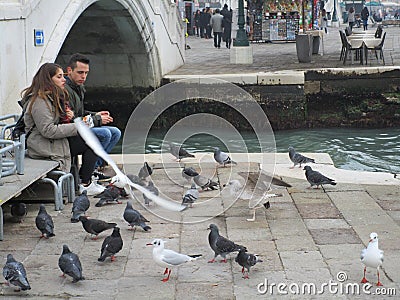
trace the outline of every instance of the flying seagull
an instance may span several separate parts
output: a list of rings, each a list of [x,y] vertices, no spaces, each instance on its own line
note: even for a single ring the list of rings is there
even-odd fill
[[[306,171],[305,174],[307,180],[310,184],[310,188],[314,186],[321,186],[321,188],[323,184],[328,184],[335,185],[337,184],[334,179],[331,179],[325,176],[319,172],[314,170],[309,166],[306,166],[302,169]]]
[[[378,286],[382,286],[382,282],[381,284],[380,280],[379,268],[382,264],[384,259],[383,255],[383,251],[378,248],[378,237],[377,233],[374,232],[370,234],[370,239],[367,248],[363,249],[360,257],[361,261],[364,265],[364,276],[361,281],[361,283],[366,283],[368,282],[365,276],[367,266],[368,267],[375,268],[377,269],[377,273],[378,281],[376,285]]]
[[[289,156],[290,160],[295,164],[290,168],[294,168],[298,163],[299,165],[300,169],[301,168],[301,164],[311,163],[315,163],[315,160],[302,155],[302,154],[296,152],[294,148],[291,146],[288,148],[289,152]]]
[[[192,261],[202,256],[201,254],[193,255],[187,255],[175,252],[175,251],[163,248],[165,242],[161,239],[154,239],[152,243],[145,244],[148,246],[154,246],[152,255],[155,262],[160,266],[166,268],[163,275],[167,274],[167,277],[162,279],[163,282],[167,282],[169,280],[171,272],[171,267],[178,266],[187,262]]]
[[[99,156],[108,163],[109,166],[111,166],[116,174],[116,178],[113,184],[117,186],[126,190],[126,193],[131,195],[135,200],[136,198],[130,188],[134,188],[143,193],[150,199],[159,205],[167,209],[174,211],[183,211],[186,207],[179,204],[179,203],[167,200],[160,197],[152,193],[145,188],[139,185],[132,182],[118,167],[115,163],[105,151],[96,137],[89,128],[80,118],[76,118],[74,121],[78,131],[81,136],[89,147]]]

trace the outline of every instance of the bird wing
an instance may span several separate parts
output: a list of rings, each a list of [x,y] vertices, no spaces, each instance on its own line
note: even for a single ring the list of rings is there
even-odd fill
[[[162,255],[161,260],[166,263],[172,265],[179,265],[188,261],[191,259],[190,257],[184,254],[181,254],[169,249],[164,249],[162,253]]]
[[[361,262],[364,258],[366,254],[367,250],[368,249],[363,249],[361,252],[360,257]]]
[[[150,199],[159,205],[167,209],[174,211],[183,211],[186,207],[179,204],[175,202],[169,201],[158,196],[153,194],[146,189],[139,185],[132,182],[118,167],[108,154],[104,150],[100,143],[88,126],[84,124],[81,118],[74,119],[75,125],[80,135],[84,140],[89,147],[99,156],[107,162],[113,169],[122,182],[125,183],[143,193]],[[127,191],[131,194],[134,199],[136,199],[131,189]]]

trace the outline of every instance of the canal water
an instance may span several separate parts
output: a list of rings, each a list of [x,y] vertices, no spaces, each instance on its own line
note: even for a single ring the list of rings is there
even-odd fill
[[[331,156],[336,167],[350,170],[381,171],[393,173],[400,173],[400,128],[370,129],[333,128],[329,129],[303,129],[299,130],[275,131],[276,152],[287,152],[287,148],[291,145],[300,153],[308,152],[327,153]],[[221,141],[209,135],[194,135],[185,141],[184,148],[191,152],[213,152],[213,147],[217,146],[223,149],[225,148]],[[163,132],[158,131],[150,134],[147,139],[146,148],[146,153],[161,153],[161,146],[164,136]],[[260,152],[260,146],[254,134],[247,132],[240,132],[246,144],[247,149],[235,149],[231,152]],[[130,144],[132,145],[124,145],[124,153],[141,153],[135,149],[138,145]],[[121,145],[117,145],[113,152],[116,153],[121,153]],[[224,136],[225,141],[236,142],[228,136]]]

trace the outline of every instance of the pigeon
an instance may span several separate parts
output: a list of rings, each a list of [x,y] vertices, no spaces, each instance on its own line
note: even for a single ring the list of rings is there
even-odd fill
[[[194,182],[200,187],[204,190],[208,189],[211,190],[217,190],[217,187],[220,185],[216,182],[215,182],[208,178],[201,175],[198,175],[194,177]]]
[[[40,204],[39,211],[37,216],[35,220],[36,226],[42,234],[41,238],[43,237],[47,239],[47,238],[55,236],[54,231],[54,224],[52,218],[47,212],[44,204]]]
[[[215,147],[214,150],[214,158],[216,162],[224,167],[228,164],[233,164],[237,165],[237,163],[230,158],[228,154],[222,151],[217,147]]]
[[[143,166],[139,171],[138,176],[141,180],[145,180],[150,176],[152,175],[153,171],[153,169],[149,166],[150,165],[146,162],[145,161]]]
[[[113,178],[113,184],[120,188],[124,188],[126,193],[135,199],[135,197],[132,191],[132,187],[143,193],[145,193],[148,198],[152,200],[159,205],[169,210],[174,211],[183,211],[186,207],[172,201],[164,199],[151,193],[139,184],[133,183],[118,167],[108,154],[106,153],[96,137],[90,129],[84,123],[81,118],[77,118],[73,120],[80,135],[84,140],[87,145],[99,156],[111,166],[116,174]]]
[[[74,223],[79,222],[79,218],[82,214],[83,216],[89,208],[90,206],[90,202],[87,196],[87,192],[88,191],[84,190],[81,195],[77,196],[75,199],[73,203],[72,209],[72,213],[71,222]]]
[[[193,183],[192,182],[191,188],[187,190],[184,196],[183,197],[182,205],[188,205],[189,207],[193,207],[193,203],[199,198],[199,192],[197,189],[195,184]]]
[[[179,161],[184,158],[193,158],[196,156],[192,154],[191,154],[181,146],[176,145],[172,143],[169,143],[170,149],[170,153]]]
[[[264,262],[258,258],[255,254],[249,254],[247,253],[247,249],[244,247],[240,249],[238,254],[235,260],[241,267],[242,265],[242,270],[243,278],[248,279],[250,279],[248,275],[250,270],[250,267],[254,266],[255,264],[259,262]],[[247,269],[247,272],[245,272],[245,269]]]
[[[155,262],[162,267],[165,267],[164,275],[167,274],[167,277],[162,279],[163,282],[167,282],[169,280],[171,272],[171,266],[178,266],[187,262],[192,261],[197,259],[197,258],[202,256],[202,254],[192,255],[187,255],[175,252],[175,251],[163,248],[165,242],[161,239],[154,239],[152,243],[145,244],[149,246],[154,246],[152,255]]]
[[[288,149],[289,150],[289,154],[290,160],[295,164],[290,168],[294,168],[298,163],[300,168],[302,163],[306,164],[307,163],[315,163],[315,160],[302,155],[302,154],[296,152],[294,148],[290,146]]]
[[[157,187],[155,187],[153,182],[151,181],[147,184],[149,185],[145,188],[148,190],[152,193],[158,196],[159,195],[159,191],[158,191]],[[145,200],[145,205],[149,206],[150,204],[151,199],[150,199],[145,195],[147,194],[143,194],[144,202]]]
[[[74,253],[70,251],[69,247],[67,245],[63,245],[63,250],[61,256],[59,257],[58,264],[59,267],[63,273],[62,276],[65,276],[65,274],[73,278],[73,283],[75,283],[79,281],[79,280],[83,280],[85,279],[82,275],[82,268],[81,263],[78,256]]]
[[[125,191],[124,190],[112,185],[109,185],[101,194],[99,201],[95,204],[96,207],[100,207],[106,204],[112,203],[115,202],[119,204],[122,204],[122,202],[118,200],[121,194],[121,191]]]
[[[189,182],[191,182],[194,177],[199,175],[199,173],[192,167],[185,167],[182,171],[182,177],[186,179]]]
[[[317,189],[320,185],[327,184],[335,185],[338,183],[334,182],[335,180],[329,178],[321,174],[320,172],[312,170],[313,169],[309,166],[306,166],[302,169],[306,171],[305,174],[306,177],[308,182],[310,183],[310,188],[315,185],[317,186]]]
[[[211,230],[208,237],[210,247],[211,247],[215,254],[213,259],[210,260],[209,263],[214,263],[217,256],[220,255],[224,259],[220,262],[227,262],[226,257],[226,255],[232,252],[239,251],[243,246],[235,244],[235,243],[220,235],[218,227],[214,224],[210,224],[209,228],[207,229]]]
[[[15,260],[12,254],[8,254],[6,263],[3,268],[3,275],[6,280],[8,284],[11,284],[18,287],[19,288],[15,291],[26,290],[30,290],[31,288],[27,278],[26,271],[22,263]]]
[[[85,231],[95,236],[92,240],[97,240],[99,234],[104,231],[115,227],[118,225],[115,223],[109,223],[102,220],[94,219],[89,219],[85,216],[80,216],[79,219],[82,223],[82,225]]]
[[[134,226],[139,226],[145,231],[147,231],[151,229],[151,227],[145,224],[145,222],[149,222],[143,215],[132,207],[132,202],[128,200],[123,216],[124,220],[128,222],[129,226],[133,227],[132,228],[133,230]]]
[[[122,238],[120,234],[120,228],[115,226],[111,235],[106,237],[102,244],[100,258],[99,256],[98,261],[103,262],[106,258],[110,256],[112,261],[116,260],[115,259],[115,254],[119,252],[122,248],[123,246],[123,242]]]
[[[116,197],[116,195],[123,197],[127,196],[124,189],[116,186],[111,183],[110,184],[106,186],[104,191],[103,192],[99,194],[94,196],[94,198],[102,198],[103,196],[107,196],[106,197],[111,195],[114,197]]]
[[[11,215],[20,223],[24,222],[23,221],[23,219],[27,214],[27,209],[26,204],[21,202],[16,202],[18,203],[13,203],[11,206]]]
[[[363,249],[360,257],[361,261],[364,265],[364,276],[361,281],[361,283],[366,283],[368,282],[365,276],[367,266],[368,267],[375,268],[377,269],[377,273],[378,281],[376,285],[378,286],[382,286],[382,282],[381,284],[380,280],[379,268],[382,264],[384,259],[383,252],[383,251],[379,249],[378,244],[378,237],[377,233],[373,232],[370,235],[370,239],[367,248]]]
[[[145,181],[140,179],[138,175],[128,174],[127,176],[131,181],[131,182],[139,185],[144,187],[145,185],[146,187],[146,183]]]

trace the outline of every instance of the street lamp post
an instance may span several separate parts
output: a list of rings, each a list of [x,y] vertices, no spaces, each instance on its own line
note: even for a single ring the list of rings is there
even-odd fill
[[[332,17],[332,22],[336,22],[338,21],[337,16],[336,4],[336,0],[334,0],[334,5]]]
[[[239,0],[238,5],[239,3],[238,12],[238,23],[239,29],[238,29],[235,41],[233,42],[233,46],[249,46],[249,41],[248,41],[246,32],[244,28],[245,23],[244,10],[244,0]]]

